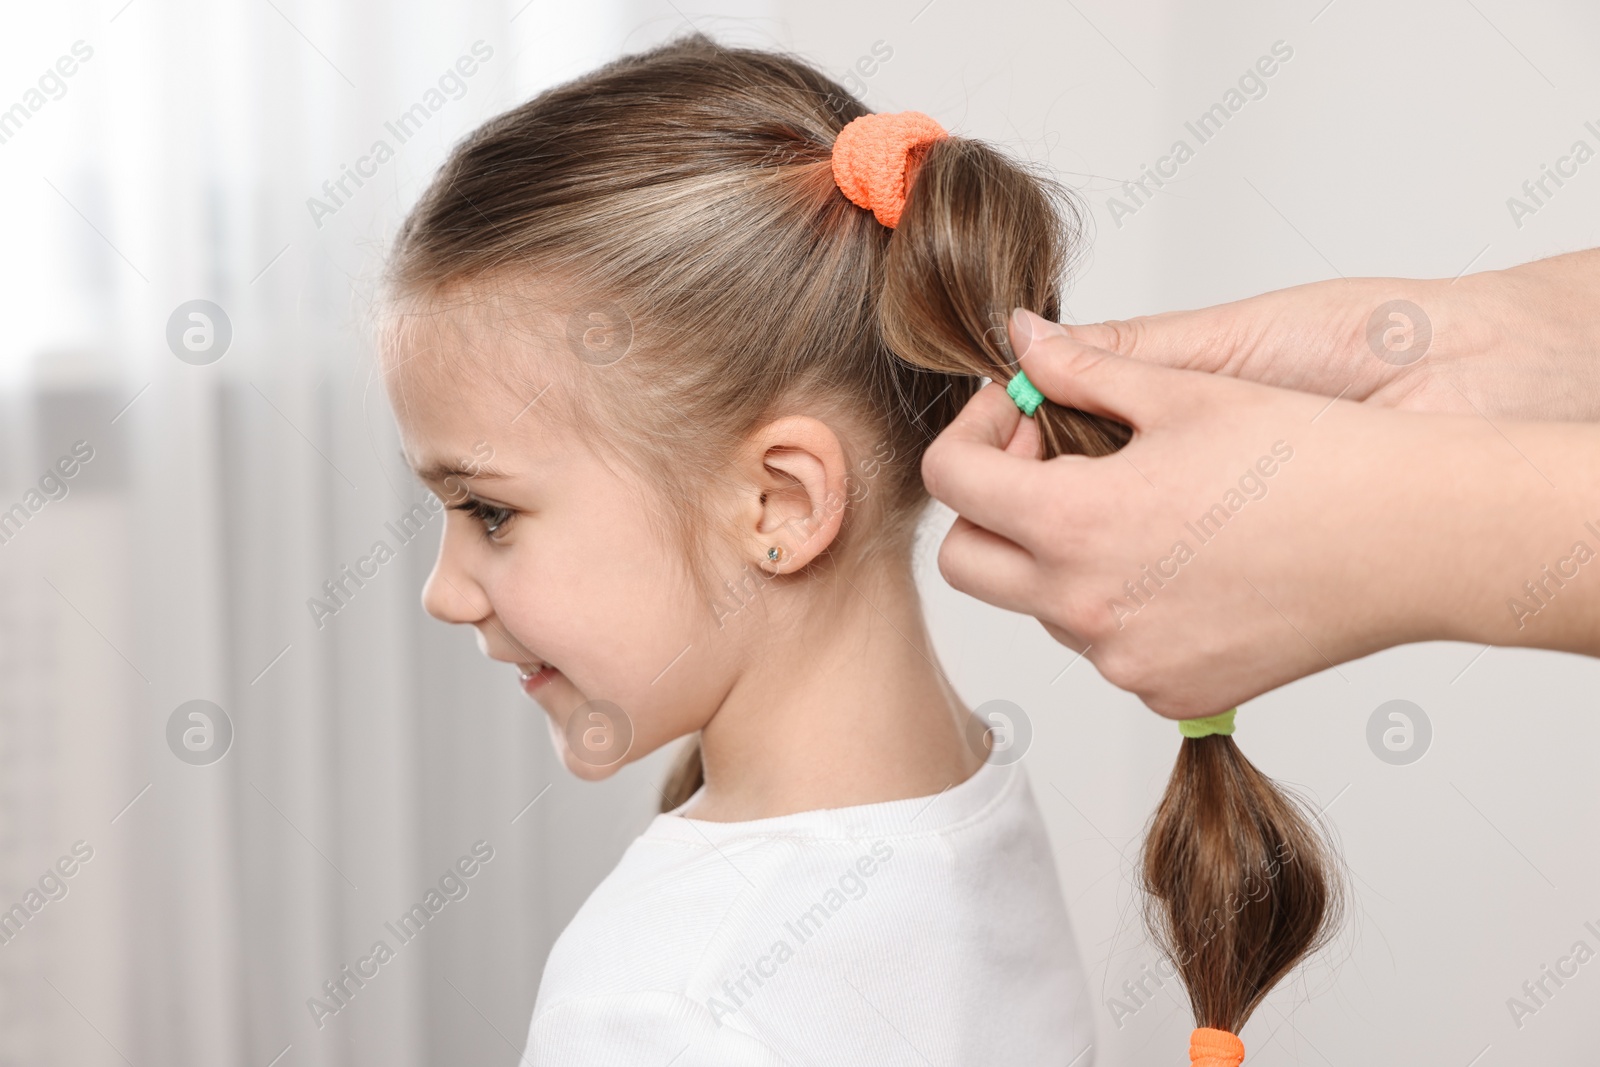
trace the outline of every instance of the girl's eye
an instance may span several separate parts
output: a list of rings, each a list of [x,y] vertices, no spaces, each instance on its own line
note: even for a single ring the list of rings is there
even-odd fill
[[[464,511],[479,524],[481,532],[488,538],[493,539],[499,531],[503,529],[515,513],[510,509],[496,506],[475,498],[467,498],[463,503],[450,505],[450,510]]]

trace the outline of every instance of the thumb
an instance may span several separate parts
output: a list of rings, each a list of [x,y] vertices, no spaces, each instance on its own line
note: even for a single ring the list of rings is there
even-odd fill
[[[1019,307],[1010,320],[1011,344],[1021,366],[1037,389],[1053,402],[1110,418],[1139,429],[1152,423],[1167,409],[1168,399],[1180,391],[1191,394],[1208,376],[1155,366],[1121,356],[1071,337],[1062,327]]]

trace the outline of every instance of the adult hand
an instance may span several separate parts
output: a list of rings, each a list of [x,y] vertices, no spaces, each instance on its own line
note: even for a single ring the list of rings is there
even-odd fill
[[[1579,424],[1498,422],[1471,415],[1410,413],[1126,359],[1073,339],[1055,324],[1021,311],[1011,321],[1011,343],[1031,381],[1053,401],[1109,416],[1134,428],[1131,442],[1113,456],[1038,458],[1038,433],[997,383],[984,387],[926,452],[922,472],[931,494],[960,513],[938,555],[941,572],[954,587],[998,606],[1036,616],[1058,640],[1088,657],[1106,678],[1171,719],[1214,714],[1279,685],[1391,645],[1431,638],[1600,651],[1600,484],[1600,427]],[[1546,565],[1568,574],[1568,586],[1518,612],[1507,606]]]
[[[1311,283],[1213,307],[1068,327],[1075,338],[1141,361],[1250,379],[1267,384],[1410,410],[1478,414],[1491,418],[1600,421],[1600,250],[1590,250],[1453,280],[1345,279]]]

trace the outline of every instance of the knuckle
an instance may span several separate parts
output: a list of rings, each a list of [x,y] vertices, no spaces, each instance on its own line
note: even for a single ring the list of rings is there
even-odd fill
[[[1128,320],[1108,320],[1105,324],[1108,334],[1108,344],[1101,346],[1122,355],[1132,355],[1138,348],[1143,338],[1144,330],[1142,320],[1137,318]]]
[[[1126,689],[1127,674],[1122,655],[1110,650],[1101,653],[1094,661],[1096,668],[1105,680],[1119,689]]]
[[[1105,628],[1093,605],[1081,598],[1068,598],[1056,613],[1057,620],[1063,629],[1080,636],[1089,644],[1095,644],[1104,636]]]
[[[1074,381],[1096,382],[1114,369],[1122,354],[1081,335],[1075,336],[1062,335],[1047,338],[1026,354],[1026,358],[1040,361],[1033,366],[1038,375],[1036,383],[1043,388],[1052,385],[1064,388]]]
[[[1163,694],[1152,694],[1141,696],[1141,700],[1154,712],[1159,716],[1170,721],[1179,721],[1187,716],[1182,707]]]
[[[1097,667],[1104,678],[1117,688],[1137,694],[1141,685],[1146,679],[1139,656],[1128,648],[1124,643],[1105,649],[1095,662]]]
[[[1205,709],[1199,706],[1190,698],[1163,690],[1138,694],[1148,707],[1158,715],[1171,721],[1180,721],[1209,714]]]

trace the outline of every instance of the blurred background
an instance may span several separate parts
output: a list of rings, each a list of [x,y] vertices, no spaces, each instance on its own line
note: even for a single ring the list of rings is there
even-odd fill
[[[655,810],[666,752],[595,785],[570,778],[552,756],[541,711],[459,631],[426,617],[418,602],[440,530],[404,469],[364,323],[384,247],[447,148],[483,120],[599,63],[698,27],[726,42],[799,51],[878,110],[915,109],[1053,168],[1084,197],[1094,242],[1068,302],[1077,321],[1196,306],[1336,275],[1453,276],[1600,244],[1600,9],[1576,0],[1301,0],[1217,4],[938,0],[730,3],[516,0],[381,4],[370,0],[113,0],[7,7],[0,39],[0,300],[0,752],[0,982],[0,1065],[265,1067],[517,1063],[549,944]],[[1599,663],[1559,654],[1431,643],[1344,664],[1247,704],[1240,743],[1261,769],[1300,790],[1336,826],[1354,877],[1355,906],[1341,941],[1273,993],[1244,1031],[1251,1064],[1591,1064],[1600,1040]],[[932,509],[919,559],[943,662],[969,704],[1013,700],[1032,723],[1026,762],[1049,828],[1099,1014],[1093,1062],[1105,1067],[1182,1063],[1191,1018],[1177,982],[1162,979],[1138,915],[1131,865],[1180,743],[1175,731],[1024,619],[949,591],[932,564],[949,512]],[[432,888],[473,849],[490,853],[465,888],[332,1014],[308,1007]],[[358,585],[344,576],[381,539],[394,555]],[[1566,177],[1533,202],[1522,188],[1559,165]]]

